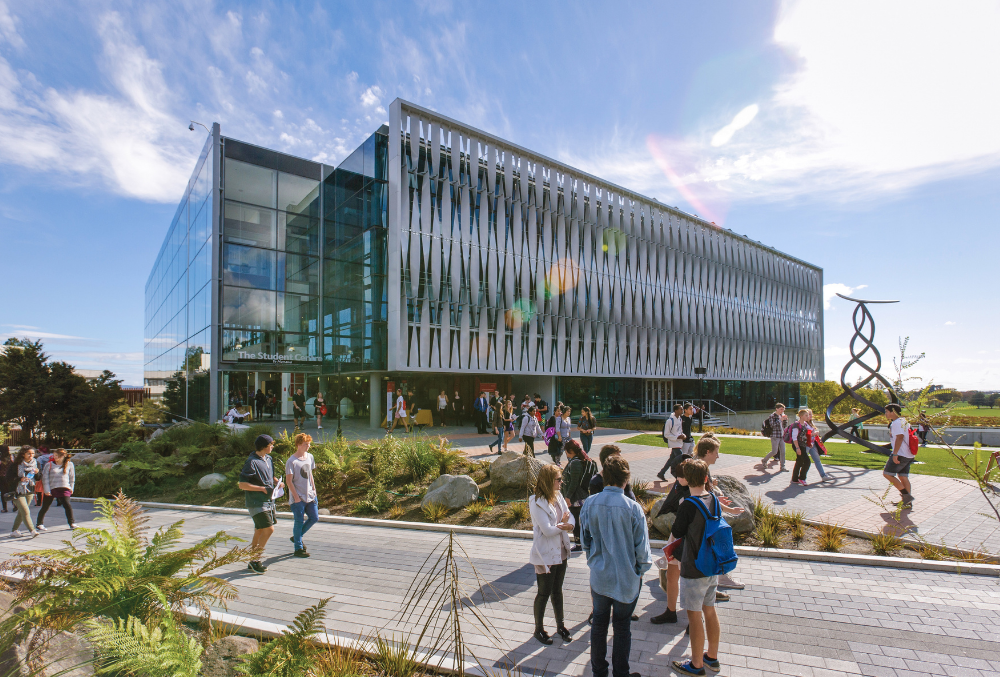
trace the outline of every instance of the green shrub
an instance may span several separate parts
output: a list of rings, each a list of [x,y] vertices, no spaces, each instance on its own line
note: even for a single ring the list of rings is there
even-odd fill
[[[135,477],[131,471],[123,465],[115,468],[106,468],[95,466],[79,466],[76,470],[76,477],[74,495],[81,497],[98,498],[113,496],[120,491],[126,491],[131,488]]]
[[[509,504],[508,509],[508,515],[512,522],[518,523],[526,520],[529,518],[530,514],[529,508],[526,502],[520,501]]]
[[[89,446],[96,451],[109,451],[120,452],[123,445],[142,441],[144,429],[136,424],[128,423],[123,423],[103,432],[92,435],[89,441]]]
[[[401,460],[403,469],[407,475],[414,482],[420,482],[439,464],[434,452],[425,445],[413,444],[408,446],[402,451]]]
[[[386,492],[382,486],[375,486],[368,491],[364,499],[359,501],[353,506],[352,511],[356,514],[376,514],[384,512],[390,508],[394,502],[393,498]]]

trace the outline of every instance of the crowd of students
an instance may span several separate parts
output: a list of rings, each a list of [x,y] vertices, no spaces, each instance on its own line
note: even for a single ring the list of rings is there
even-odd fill
[[[0,500],[3,512],[8,513],[8,502],[16,513],[10,534],[11,537],[22,537],[20,526],[24,526],[32,538],[47,530],[43,522],[48,511],[54,501],[63,508],[69,529],[76,529],[70,500],[75,484],[75,468],[69,453],[63,448],[54,449],[51,453],[44,449],[40,450],[28,445],[21,446],[13,457],[8,445],[0,445]],[[31,499],[39,509],[33,521],[31,515]]]

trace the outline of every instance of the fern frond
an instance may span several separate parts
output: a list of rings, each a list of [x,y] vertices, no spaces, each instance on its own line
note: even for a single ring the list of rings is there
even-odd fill
[[[309,641],[313,635],[324,632],[325,608],[331,598],[326,598],[299,613],[286,631],[279,637],[245,658],[243,663],[235,667],[238,673],[252,677],[264,676],[295,677],[311,673],[316,664],[316,649]]]

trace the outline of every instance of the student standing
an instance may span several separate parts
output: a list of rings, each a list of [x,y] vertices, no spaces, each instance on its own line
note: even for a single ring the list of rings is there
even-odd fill
[[[683,543],[678,546],[674,553],[674,557],[667,560],[667,608],[662,614],[650,618],[650,622],[654,624],[676,623],[678,619],[676,611],[679,594],[680,570],[680,561],[682,557]],[[691,495],[684,474],[684,469],[691,456],[682,455],[679,463],[671,467],[670,472],[675,477],[675,481],[665,499],[657,516],[668,514],[676,514],[682,502]]]
[[[294,556],[302,558],[310,557],[302,540],[305,534],[318,520],[318,498],[313,475],[316,465],[312,454],[308,452],[312,439],[308,434],[300,433],[294,439],[295,451],[288,459],[285,466],[285,476],[289,492],[289,501],[294,520],[293,535],[291,539],[294,545]]]
[[[694,441],[692,432],[692,428],[694,417],[694,407],[691,403],[686,403],[681,417],[682,423],[682,430],[684,434],[684,440],[681,448],[683,454],[693,455]]]
[[[14,501],[17,512],[14,519],[11,532],[11,537],[20,537],[19,525],[23,522],[29,531],[32,538],[37,537],[38,533],[32,522],[30,514],[30,501],[34,491],[34,485],[38,472],[38,468],[34,457],[35,451],[31,446],[22,446],[14,461],[14,466],[16,470],[15,480]]]
[[[900,493],[900,501],[893,503],[905,509],[912,508],[913,499],[909,477],[910,466],[914,458],[910,450],[908,442],[909,425],[905,418],[901,416],[901,407],[897,404],[890,403],[885,406],[885,416],[890,421],[889,428],[889,442],[891,454],[884,467],[883,475]]]
[[[322,417],[325,416],[327,411],[324,397],[322,392],[318,392],[314,400],[314,414],[316,418],[318,431],[322,429]]]
[[[503,451],[508,451],[508,444],[515,434],[515,419],[514,406],[512,400],[505,400],[503,419],[504,423],[504,428]]]
[[[569,532],[574,530],[575,521],[561,492],[562,472],[557,466],[546,465],[539,471],[534,495],[528,501],[533,530],[532,546],[529,557],[529,563],[534,565],[537,583],[537,591],[533,606],[535,626],[534,636],[541,644],[552,645],[552,639],[544,629],[543,621],[546,603],[551,598],[557,633],[566,643],[572,641],[572,635],[565,626],[562,589],[570,550]]]
[[[443,427],[447,426],[445,420],[447,416],[449,408],[449,402],[445,391],[441,390],[437,399],[437,413]]]
[[[535,439],[543,434],[536,416],[537,410],[533,405],[529,407],[527,414],[522,421],[521,428],[519,432],[520,438],[524,441],[525,445],[523,453],[535,458],[534,445]]]
[[[605,482],[603,476],[603,468],[609,458],[616,455],[621,456],[621,449],[616,445],[611,444],[604,445],[599,453],[599,459],[602,471],[594,475],[590,482],[589,489],[589,494],[593,496],[602,492],[605,486]],[[631,487],[627,484],[624,488],[624,495],[634,501],[637,500]]]
[[[273,449],[273,438],[268,435],[259,435],[255,441],[255,451],[249,455],[241,471],[238,485],[245,493],[245,505],[253,521],[255,529],[250,548],[258,549],[261,555],[274,530],[276,519],[274,493],[285,485],[280,480],[275,485],[273,461],[270,455]],[[248,569],[257,574],[263,574],[268,570],[259,559],[248,562]]]
[[[306,416],[306,401],[301,388],[298,388],[293,396],[293,409],[294,427],[297,429],[301,429],[305,422]]]
[[[254,419],[257,423],[262,420],[267,399],[267,397],[259,387],[254,397]]]
[[[564,472],[564,480],[561,487],[561,491],[569,506],[570,511],[575,519],[573,535],[577,544],[571,550],[575,552],[583,549],[579,544],[580,533],[579,518],[583,503],[589,495],[589,487],[591,479],[597,474],[597,465],[586,453],[578,442],[570,439],[563,447],[567,457],[567,465]]]
[[[488,445],[492,451],[495,446],[497,455],[502,454],[502,446],[504,439],[505,426],[503,420],[504,416],[503,411],[503,400],[498,400],[491,406],[490,415],[490,420],[493,432],[497,435],[497,439]]]
[[[798,484],[802,486],[806,486],[805,480],[811,463],[808,451],[808,428],[806,421],[808,409],[800,409],[798,413],[798,420],[791,426],[790,437],[793,448],[796,454],[796,460],[792,470],[791,484]]]
[[[770,439],[771,443],[771,450],[763,459],[761,465],[766,472],[768,462],[773,458],[779,462],[779,472],[786,472],[785,463],[785,458],[784,431],[788,417],[784,414],[785,406],[781,403],[775,404],[775,411],[769,416],[768,421],[771,427]]]
[[[590,571],[590,585],[593,602],[593,623],[591,633],[592,658],[591,665],[594,677],[607,677],[609,672],[607,657],[607,635],[610,622],[614,630],[612,664],[615,677],[630,676],[629,661],[631,646],[631,618],[641,590],[643,573],[650,568],[652,559],[649,547],[647,521],[642,509],[636,502],[625,497],[624,488],[629,482],[630,473],[628,462],[618,454],[608,458],[602,470],[605,486],[601,493],[585,501],[581,515],[581,538]]]
[[[855,437],[860,437],[863,424],[858,420],[860,417],[860,410],[857,408],[851,408],[851,417],[849,422],[851,425],[851,432]],[[848,438],[848,443],[852,443],[854,442]]]
[[[458,390],[456,390],[450,404],[450,410],[452,414],[453,425],[461,427],[463,425],[464,411],[464,400],[461,398]]]
[[[665,422],[662,434],[663,439],[667,443],[669,451],[668,458],[662,469],[656,474],[661,481],[666,481],[665,473],[679,462],[685,438],[682,419],[683,411],[683,405],[676,404],[672,413]]]
[[[717,672],[721,667],[718,655],[721,631],[719,620],[715,609],[716,595],[719,579],[719,575],[706,575],[697,568],[696,563],[707,524],[705,515],[719,514],[721,506],[718,497],[706,489],[706,481],[708,477],[708,465],[698,459],[685,461],[684,474],[690,493],[690,497],[681,503],[671,531],[671,541],[684,539],[680,573],[680,605],[687,612],[692,656],[688,661],[673,661],[673,667],[682,674],[699,676],[706,675],[706,667]],[[703,653],[707,634],[708,651]],[[696,506],[695,501],[701,502],[702,508]],[[738,513],[742,513],[742,508],[737,508]]]
[[[7,504],[10,500],[12,509],[16,509],[14,506],[13,493],[15,485],[16,473],[16,466],[14,466],[8,445],[0,445],[0,504],[2,504],[2,513],[8,513]],[[9,475],[12,467],[14,470],[14,479],[10,478]]]
[[[488,422],[487,415],[489,407],[488,399],[485,391],[482,391],[479,397],[474,401],[474,414],[476,422],[478,434],[486,434]]]
[[[596,430],[596,420],[589,407],[583,407],[581,411],[581,416],[577,425],[583,450],[588,455],[592,447],[594,433]]]
[[[50,460],[41,473],[44,495],[43,504],[37,515],[36,524],[36,529],[40,531],[47,530],[43,525],[44,518],[54,499],[60,499],[70,531],[76,528],[70,498],[75,487],[75,468],[66,449],[59,448],[54,451]]]

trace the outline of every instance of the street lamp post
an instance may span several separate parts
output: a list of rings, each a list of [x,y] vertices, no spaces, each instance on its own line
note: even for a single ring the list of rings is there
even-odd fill
[[[699,433],[703,433],[704,406],[703,391],[703,382],[704,376],[707,372],[707,368],[702,367],[694,368],[695,374],[699,376]]]

